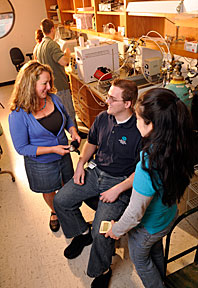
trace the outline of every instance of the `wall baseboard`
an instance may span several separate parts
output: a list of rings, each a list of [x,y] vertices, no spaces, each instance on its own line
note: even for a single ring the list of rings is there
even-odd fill
[[[11,80],[13,81],[9,81],[0,83],[0,87],[9,85],[13,85],[15,82],[15,80]]]

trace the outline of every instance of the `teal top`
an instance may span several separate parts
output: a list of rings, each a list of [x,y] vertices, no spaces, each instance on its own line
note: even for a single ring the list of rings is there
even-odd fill
[[[158,190],[160,195],[158,196],[152,185],[152,182],[149,173],[143,170],[142,166],[141,161],[139,161],[136,167],[133,185],[133,188],[139,193],[145,196],[149,197],[154,196],[151,202],[147,208],[141,222],[150,234],[153,234],[159,232],[168,226],[171,222],[175,216],[177,211],[177,205],[175,204],[170,207],[162,203],[163,187],[160,183],[161,183],[160,178],[159,181]],[[148,167],[148,156],[146,162],[146,167]],[[140,154],[140,159],[142,158],[142,151]]]

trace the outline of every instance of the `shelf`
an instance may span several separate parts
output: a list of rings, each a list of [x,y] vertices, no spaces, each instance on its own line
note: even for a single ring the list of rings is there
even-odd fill
[[[184,57],[196,59],[198,59],[198,53],[195,53],[184,50],[184,43],[185,42],[181,43],[172,44],[170,48],[171,53],[174,54]]]
[[[70,26],[70,29],[73,31],[79,32],[86,33],[100,37],[107,38],[112,40],[123,41],[124,37],[120,35],[121,34],[117,32],[114,34],[109,34],[101,32],[98,32],[92,29],[77,29],[76,26]]]
[[[176,15],[177,14],[163,13],[153,13],[141,12],[143,13],[139,12],[128,12],[128,16],[140,16],[144,17],[142,16],[151,17],[165,17],[163,18],[175,17]]]
[[[63,10],[60,12],[65,13],[75,13],[75,11],[73,10]]]
[[[97,32],[95,30],[91,29],[77,29],[77,27],[75,26],[70,26],[70,29],[73,31],[86,33],[93,34],[97,34]]]
[[[126,12],[120,11],[121,12],[115,11],[97,11],[97,15],[119,15],[117,16],[125,15]]]
[[[51,13],[56,13],[57,15],[57,11],[55,10],[50,10],[46,12]]]
[[[184,42],[177,42],[179,43],[174,43],[170,45],[170,49],[169,47],[171,53],[174,54],[184,57],[195,59],[198,59],[198,53],[195,53],[184,50]],[[146,42],[146,47],[157,50],[159,50],[158,46],[153,42],[148,40]],[[159,46],[164,48],[167,53],[167,49],[166,47],[162,42],[158,42]]]
[[[76,14],[94,14],[94,10],[89,10],[91,11],[77,11]]]

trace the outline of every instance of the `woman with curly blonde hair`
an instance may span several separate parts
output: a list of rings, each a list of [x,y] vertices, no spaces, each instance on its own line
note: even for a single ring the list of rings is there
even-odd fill
[[[80,139],[73,122],[64,107],[60,99],[54,93],[55,91],[53,83],[53,74],[51,69],[48,65],[44,65],[32,60],[25,64],[20,70],[17,76],[12,94],[9,119],[9,127],[13,143],[16,150],[19,154],[24,156],[25,167],[30,187],[32,191],[42,193],[45,201],[51,209],[50,223],[50,227],[53,232],[58,231],[60,226],[56,214],[54,210],[53,201],[56,191],[62,187],[62,183],[65,183],[73,177],[73,167],[68,148],[69,148],[68,141],[64,128],[71,134],[72,140],[77,140],[80,144]]]

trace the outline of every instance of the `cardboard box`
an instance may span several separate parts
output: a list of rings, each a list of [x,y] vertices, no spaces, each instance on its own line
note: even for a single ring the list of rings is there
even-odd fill
[[[94,15],[90,14],[75,14],[74,13],[73,18],[76,19],[76,23],[77,29],[88,29],[92,28],[92,16]]]

